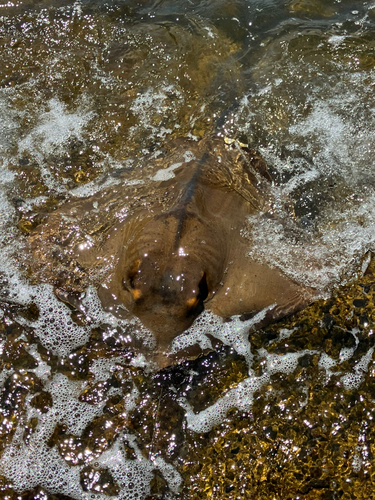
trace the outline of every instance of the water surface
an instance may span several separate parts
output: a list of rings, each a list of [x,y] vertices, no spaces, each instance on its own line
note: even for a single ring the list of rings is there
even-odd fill
[[[375,9],[371,2],[337,1],[282,1],[192,2],[9,2],[0,6],[0,125],[1,189],[0,193],[1,363],[0,487],[5,498],[141,499],[150,498],[291,498],[371,498],[374,478],[372,421],[374,413],[373,268],[363,277],[374,242],[374,161]],[[128,349],[128,337],[143,331],[138,321],[122,321],[103,310],[93,286],[86,293],[84,314],[55,299],[51,285],[38,281],[25,251],[29,234],[68,200],[83,198],[120,184],[141,183],[153,189],[147,161],[161,156],[176,138],[200,139],[213,130],[219,119],[221,135],[255,147],[269,163],[274,201],[271,213],[261,212],[244,222],[243,237],[248,240],[249,254],[277,268],[296,281],[318,289],[322,300],[301,314],[248,337],[249,324],[237,318],[225,323],[207,314],[198,319],[191,334],[204,345],[216,347],[211,354],[162,373],[152,373],[140,355],[136,359]],[[127,201],[116,216],[126,217]],[[109,214],[99,214],[104,228]]]

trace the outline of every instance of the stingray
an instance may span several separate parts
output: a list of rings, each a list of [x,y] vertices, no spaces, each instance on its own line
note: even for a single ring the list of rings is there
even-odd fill
[[[91,283],[96,284],[104,307],[116,313],[137,317],[155,335],[156,347],[148,355],[162,368],[184,357],[170,355],[170,346],[175,337],[188,329],[204,309],[226,319],[234,315],[251,315],[263,310],[267,311],[261,326],[302,309],[314,299],[314,291],[295,282],[278,270],[248,256],[249,240],[243,237],[242,231],[249,216],[259,212],[267,212],[272,204],[271,180],[266,163],[258,153],[235,142],[226,145],[222,138],[211,136],[197,142],[183,138],[159,159],[147,158],[139,168],[117,173],[110,186],[91,196],[71,201],[55,211],[28,236],[34,259],[34,271],[42,280],[54,283],[57,297],[78,307],[75,298]]]

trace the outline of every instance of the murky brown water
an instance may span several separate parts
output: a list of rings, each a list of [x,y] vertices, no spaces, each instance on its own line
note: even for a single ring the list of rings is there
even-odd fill
[[[0,5],[0,127],[1,189],[0,193],[1,299],[0,491],[3,499],[174,498],[335,499],[372,498],[374,486],[372,421],[374,413],[373,266],[363,276],[374,241],[374,160],[375,10],[371,3],[348,1],[256,1],[240,2],[19,2]],[[124,221],[137,195],[95,214],[83,213],[86,198],[121,188],[145,193],[145,207],[155,189],[155,175],[171,163],[178,144],[197,141],[214,130],[258,150],[267,161],[272,180],[273,213],[260,210],[243,222],[242,234],[250,256],[306,286],[317,288],[324,298],[297,315],[248,336],[251,322],[235,317],[226,322],[208,312],[199,317],[189,334],[177,338],[177,347],[196,342],[212,352],[163,372],[153,372],[143,357],[132,352],[130,338],[152,343],[152,337],[136,318],[120,318],[103,309],[96,291],[101,274],[85,276],[86,295],[79,309],[56,299],[51,282],[57,268],[50,266],[40,273],[27,250],[31,235],[72,199],[83,212],[74,228],[100,240],[114,221]],[[81,269],[69,267],[72,279],[81,279]]]

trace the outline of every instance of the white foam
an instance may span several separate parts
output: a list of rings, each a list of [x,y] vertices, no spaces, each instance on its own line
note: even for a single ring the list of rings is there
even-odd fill
[[[357,446],[356,446],[355,450],[356,450],[354,454],[352,460],[352,464],[353,470],[356,474],[357,473],[361,470],[363,463],[363,461],[359,451],[361,451],[361,447]]]
[[[0,469],[17,487],[21,491],[28,490],[40,485],[52,493],[57,492],[79,499],[87,500],[91,497],[82,491],[79,481],[79,469],[76,467],[70,467],[61,457],[55,447],[51,449],[40,439],[31,436],[30,444],[27,447],[20,437],[16,435],[11,446],[7,447],[3,454]]]
[[[49,364],[43,360],[35,344],[32,344],[27,350],[28,353],[34,357],[38,364],[38,366],[32,370],[43,383],[47,383],[51,378],[51,368]]]
[[[20,491],[40,486],[52,493],[61,493],[77,499],[87,500],[92,499],[92,492],[83,492],[80,483],[80,472],[84,466],[70,466],[59,454],[56,447],[49,448],[37,432],[31,436],[29,445],[27,447],[22,439],[23,428],[14,437],[12,445],[7,448],[2,457],[0,469],[16,485]],[[153,476],[154,465],[140,455],[138,459],[134,460],[127,459],[120,437],[111,448],[103,453],[99,458],[95,459],[95,464],[108,468],[116,483],[122,488],[117,498],[121,500],[138,500],[150,493],[150,482]],[[101,500],[108,499],[108,496],[95,492],[95,498]],[[173,488],[173,478],[170,482]],[[172,473],[168,469],[167,475]]]
[[[295,331],[299,328],[295,327],[291,329],[284,328],[280,329],[279,336],[278,341],[289,338],[293,333]]]
[[[230,346],[239,354],[244,356],[250,368],[252,360],[251,347],[248,338],[250,329],[263,320],[268,310],[273,308],[271,306],[261,311],[249,320],[241,321],[239,316],[233,316],[230,322],[226,322],[220,317],[208,311],[204,311],[187,331],[173,340],[171,352],[177,352],[198,343],[202,350],[213,348],[210,339],[205,335],[209,334],[222,341],[224,345]]]
[[[14,228],[15,220],[16,220],[15,213],[15,208],[9,202],[5,193],[0,191],[0,244],[6,244],[12,241],[16,232]],[[8,176],[5,169],[4,176],[2,182],[6,185],[12,179],[12,175]]]
[[[332,44],[332,45],[336,47],[340,45],[347,37],[344,35],[332,35],[328,40],[328,42]]]
[[[266,368],[267,372],[271,375],[277,373],[283,373],[288,374],[293,372],[297,367],[299,358],[307,354],[315,354],[317,351],[309,350],[305,350],[294,353],[291,353],[283,355],[272,354],[268,353],[265,349],[262,349],[257,352],[266,359]]]
[[[180,398],[179,403],[186,412],[187,427],[195,432],[202,433],[207,432],[223,421],[230,409],[236,408],[241,411],[250,411],[253,403],[253,396],[255,392],[260,390],[263,386],[269,383],[271,375],[278,373],[290,374],[297,368],[299,358],[307,354],[313,354],[317,351],[305,350],[295,353],[290,353],[283,355],[270,354],[265,350],[259,350],[258,354],[264,357],[265,362],[263,373],[260,377],[253,374],[238,384],[235,388],[228,391],[223,397],[218,399],[215,403],[201,412],[195,413],[190,405],[185,398]]]
[[[284,274],[288,275],[296,281],[317,289],[324,294],[328,290],[344,281],[344,274],[351,278],[355,272],[361,272],[362,266],[367,266],[368,258],[368,252],[375,248],[375,204],[368,202],[349,209],[331,213],[329,228],[324,228],[319,232],[314,232],[303,234],[297,223],[293,226],[293,222],[287,226],[282,219],[275,218],[271,219],[262,215],[256,215],[250,218],[247,233],[253,244],[249,251],[251,258],[266,260],[271,266],[281,268]]]
[[[326,373],[325,382],[325,384],[327,384],[333,374],[334,373],[330,370],[337,365],[337,361],[330,357],[327,353],[323,352],[322,352],[319,359],[318,366],[324,369]]]
[[[56,373],[45,389],[52,395],[53,403],[52,407],[49,411],[49,416],[55,415],[57,422],[67,425],[68,431],[75,435],[80,435],[85,427],[96,417],[102,413],[101,405],[92,405],[79,401],[78,397],[82,391],[82,383],[69,380],[64,374]]]
[[[124,436],[136,452],[137,458],[134,460],[127,459],[125,450],[120,437],[111,448],[105,452],[95,461],[101,465],[108,467],[114,479],[121,489],[116,499],[121,500],[138,500],[143,498],[150,493],[150,482],[153,476],[154,464],[143,457],[141,453],[137,448],[135,441],[131,435],[124,433]]]
[[[156,181],[165,181],[171,179],[175,177],[174,170],[175,170],[182,165],[181,161],[180,163],[176,163],[167,168],[159,170],[157,172],[151,179],[151,180]]]
[[[131,111],[138,117],[140,123],[159,138],[164,138],[171,134],[173,130],[159,125],[155,126],[150,123],[150,119],[156,112],[162,117],[171,106],[168,98],[168,94],[172,94],[177,97],[182,98],[181,94],[175,86],[170,84],[157,89],[150,88],[141,93],[139,93],[130,106]],[[139,126],[138,124],[130,129],[130,135],[133,136],[139,133]],[[149,151],[145,151],[146,154]]]
[[[71,138],[83,140],[84,138],[83,133],[85,128],[94,116],[94,112],[87,109],[89,104],[87,99],[83,98],[81,103],[76,112],[72,113],[68,112],[65,105],[55,97],[47,101],[47,110],[41,113],[38,118],[38,123],[18,144],[18,151],[21,156],[25,152],[32,155],[39,164],[42,177],[45,184],[48,188],[60,191],[64,189],[64,184],[53,176],[50,170],[45,164],[46,157],[51,154],[64,154],[68,142]]]
[[[191,407],[185,399],[180,399],[179,403],[186,412],[186,420],[188,428],[195,432],[202,433],[210,431],[216,425],[220,424],[225,418],[229,410],[233,408],[237,408],[245,411],[250,409],[252,405],[254,392],[260,389],[269,379],[268,374],[261,377],[250,377],[238,384],[236,388],[229,391],[221,398],[212,405],[201,412],[195,413]]]
[[[92,405],[78,401],[78,397],[82,390],[82,382],[69,381],[66,376],[57,373],[44,387],[52,395],[53,403],[47,414],[40,414],[35,408],[28,408],[28,419],[37,416],[39,420],[37,427],[30,437],[27,446],[23,439],[24,426],[18,426],[11,444],[5,450],[0,463],[0,471],[4,474],[15,484],[19,491],[32,488],[39,485],[52,493],[60,493],[84,500],[91,498],[92,492],[84,493],[80,485],[80,472],[84,466],[75,466],[68,463],[60,456],[56,447],[49,448],[46,443],[54,430],[56,424],[65,424],[69,433],[79,436],[87,425],[96,417],[101,415],[104,403]],[[108,467],[114,479],[122,488],[118,498],[127,500],[144,498],[150,491],[150,482],[154,465],[139,453],[137,460],[130,460],[126,458],[120,435],[111,449],[94,458],[97,465],[103,465]],[[160,462],[156,465],[166,473],[166,477],[172,488],[177,488],[180,480],[171,466]],[[133,390],[132,394],[127,398],[125,411],[132,409],[138,396],[137,390]],[[90,460],[90,450],[85,450],[86,460]],[[97,494],[95,498],[104,499],[108,496]]]
[[[348,373],[341,377],[341,381],[347,390],[352,390],[357,389],[363,381],[365,374],[368,370],[368,366],[372,360],[372,356],[374,351],[374,347],[371,347],[366,354],[362,356],[360,360],[355,365],[352,373]]]
[[[105,358],[101,358],[93,360],[90,366],[90,371],[95,377],[95,381],[104,381],[111,377],[113,373],[119,366],[123,366],[125,361],[123,355],[118,357],[113,357],[109,359]]]
[[[27,151],[36,155],[40,158],[52,152],[60,153],[64,152],[64,145],[70,138],[83,139],[82,132],[94,115],[94,111],[87,111],[82,108],[73,113],[68,112],[65,105],[55,97],[46,102],[48,111],[43,112],[39,117],[39,124],[35,126],[27,136],[19,142],[19,152]]]
[[[39,310],[39,316],[36,321],[30,322],[21,318],[19,319],[20,323],[28,324],[34,328],[35,333],[44,347],[51,350],[53,353],[63,357],[67,356],[72,350],[86,343],[89,339],[92,326],[79,326],[75,324],[71,317],[71,310],[63,303],[56,298],[53,292],[53,287],[49,285],[43,284],[32,289],[32,297]]]
[[[156,456],[153,462],[157,467],[159,469],[162,471],[163,475],[167,482],[170,490],[174,493],[179,493],[180,488],[182,481],[182,477],[171,464],[169,464],[160,456]]]

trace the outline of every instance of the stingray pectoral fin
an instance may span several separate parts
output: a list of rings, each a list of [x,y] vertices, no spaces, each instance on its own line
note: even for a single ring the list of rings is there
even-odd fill
[[[238,264],[233,263],[229,268],[226,278],[222,287],[211,301],[207,303],[207,309],[220,316],[227,317],[257,312],[269,307],[266,317],[266,323],[291,314],[305,307],[314,300],[314,290],[299,285],[285,276],[278,270],[252,260],[248,259]],[[262,321],[262,326],[266,324]]]

